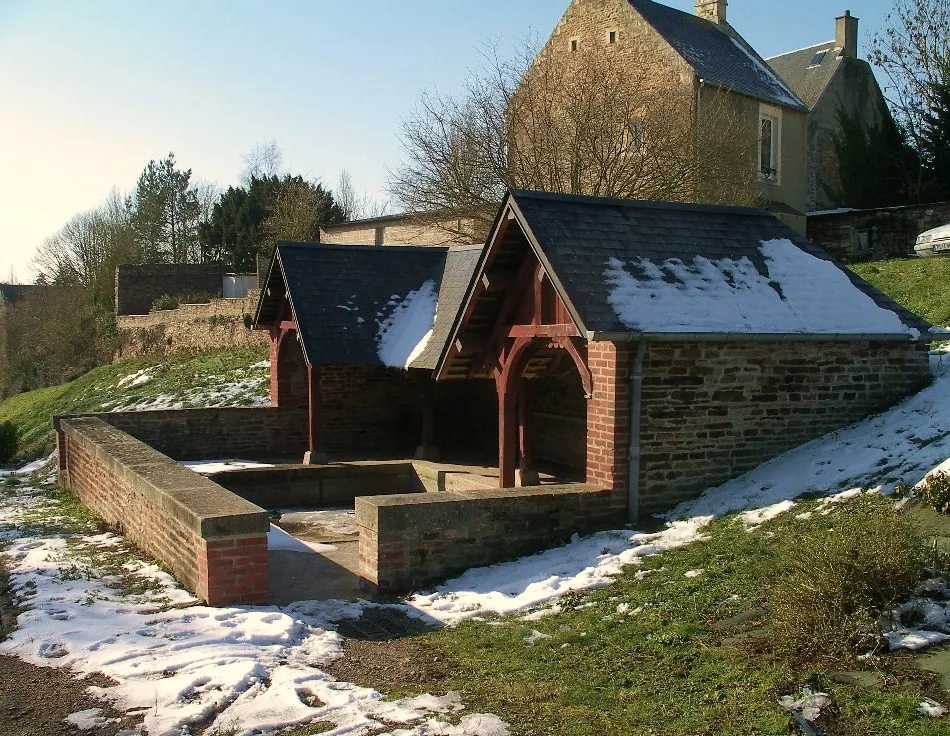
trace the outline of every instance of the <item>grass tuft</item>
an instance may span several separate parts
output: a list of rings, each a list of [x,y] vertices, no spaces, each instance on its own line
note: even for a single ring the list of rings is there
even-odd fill
[[[856,654],[878,649],[882,636],[881,621],[888,617],[894,606],[923,575],[927,551],[921,535],[907,520],[894,512],[892,502],[883,497],[869,496],[838,508],[825,518],[826,524],[808,529],[799,535],[787,537],[779,552],[779,568],[783,573],[770,592],[772,634],[777,651],[793,661],[806,662],[846,660]]]

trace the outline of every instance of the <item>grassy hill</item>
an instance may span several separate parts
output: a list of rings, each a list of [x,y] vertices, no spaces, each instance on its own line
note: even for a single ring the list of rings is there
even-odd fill
[[[54,441],[50,420],[52,414],[172,408],[187,408],[224,405],[249,406],[267,402],[269,374],[266,348],[254,348],[197,355],[181,355],[132,359],[94,369],[69,383],[16,395],[0,404],[0,421],[13,421],[18,428],[19,442],[18,459],[32,459],[53,451]]]
[[[944,326],[950,325],[950,258],[907,258],[850,265],[853,271],[892,298],[935,325]]]

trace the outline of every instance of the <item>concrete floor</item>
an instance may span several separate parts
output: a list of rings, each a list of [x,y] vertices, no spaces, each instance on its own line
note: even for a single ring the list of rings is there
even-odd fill
[[[317,543],[324,546],[320,551],[311,553],[271,550],[269,556],[271,602],[282,605],[301,600],[353,599],[371,595],[360,583],[358,553],[358,532],[355,521],[355,512],[351,509],[294,509],[280,510],[281,518],[274,524],[301,541]]]

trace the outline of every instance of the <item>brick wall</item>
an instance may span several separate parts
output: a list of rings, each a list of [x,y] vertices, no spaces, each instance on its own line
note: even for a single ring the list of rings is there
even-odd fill
[[[516,558],[569,540],[573,533],[583,534],[623,524],[623,515],[612,505],[610,492],[584,485],[567,485],[528,489],[484,490],[466,494],[449,492],[360,498],[356,501],[361,576],[384,591],[400,592],[449,577],[470,568]]]
[[[162,355],[183,351],[200,353],[222,349],[261,346],[268,344],[267,332],[251,330],[248,325],[256,310],[259,292],[252,291],[243,299],[212,299],[210,303],[182,305],[175,309],[163,310],[141,315],[117,315],[118,344],[115,360],[144,355]]]
[[[587,484],[613,490],[615,507],[626,510],[627,503],[626,497],[630,432],[630,376],[632,355],[631,346],[606,342],[593,342],[588,344],[588,363],[593,379],[593,394],[587,403]]]
[[[61,419],[57,435],[61,484],[139,548],[164,562],[184,586],[213,606],[236,603],[264,603],[269,599],[266,534],[269,524],[266,512],[205,478],[181,466],[140,441],[94,417]]]
[[[911,343],[826,343],[796,342],[772,344],[654,344],[649,347],[644,367],[641,433],[640,512],[662,510],[734,477],[794,447],[882,410],[931,381],[926,349]],[[622,442],[617,441],[618,461],[627,462]],[[605,476],[588,473],[589,481]]]
[[[844,261],[851,262],[908,256],[913,254],[917,236],[922,232],[950,222],[950,203],[937,203],[928,205],[888,208],[872,210],[856,210],[820,215],[809,215],[807,222],[807,236],[809,240],[821,246],[834,256]]]
[[[192,460],[230,458],[299,458],[307,448],[307,417],[305,411],[273,407],[239,408],[217,408],[108,413],[90,415],[150,446],[159,452],[178,460]],[[53,417],[54,426],[59,432],[64,417]]]
[[[320,395],[319,415],[321,450],[328,453],[362,453],[369,457],[396,453],[410,456],[421,440],[423,396],[423,379],[410,372],[378,366],[318,366],[318,383]]]
[[[124,264],[117,267],[115,299],[117,315],[147,315],[155,301],[164,295],[207,294],[220,297],[222,293],[222,277],[232,270],[222,264]]]

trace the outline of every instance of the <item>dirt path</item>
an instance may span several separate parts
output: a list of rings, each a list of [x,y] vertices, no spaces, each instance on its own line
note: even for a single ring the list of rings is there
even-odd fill
[[[15,657],[0,656],[0,722],[4,736],[44,736],[89,733],[105,736],[113,736],[121,730],[135,727],[134,718],[99,726],[91,731],[82,731],[70,725],[65,720],[70,714],[95,708],[102,708],[104,717],[111,719],[122,716],[103,703],[92,698],[86,691],[89,685],[105,685],[104,678],[76,679],[66,670],[35,667]]]

